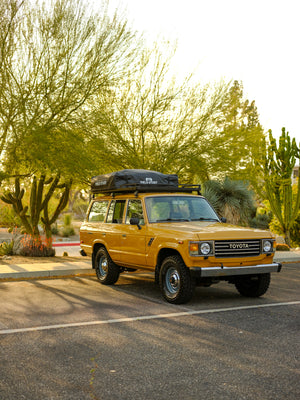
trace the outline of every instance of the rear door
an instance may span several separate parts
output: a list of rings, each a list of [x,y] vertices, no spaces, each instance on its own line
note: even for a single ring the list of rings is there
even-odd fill
[[[144,216],[144,212],[141,200],[137,199],[129,199],[128,201],[125,219],[125,225],[123,225],[122,233],[121,238],[121,260],[122,264],[130,266],[146,266],[146,233],[147,229],[145,223]],[[139,226],[135,225],[130,225],[130,218],[139,218]]]
[[[117,262],[121,260],[121,237],[123,230],[124,226],[123,219],[126,201],[127,200],[121,199],[119,200],[112,200],[110,204],[105,225],[105,229],[104,233],[106,245],[108,251],[112,260]]]

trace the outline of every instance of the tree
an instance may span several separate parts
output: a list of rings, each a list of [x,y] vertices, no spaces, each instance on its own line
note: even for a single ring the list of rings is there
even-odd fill
[[[270,129],[269,134],[269,144],[266,148],[263,164],[264,170],[264,176],[266,196],[269,201],[271,209],[279,223],[285,238],[286,244],[291,245],[290,234],[291,228],[294,222],[297,217],[300,205],[300,179],[298,179],[297,187],[295,195],[293,197],[292,184],[292,172],[297,160],[300,160],[300,150],[296,143],[295,137],[291,140],[288,132],[282,127],[282,133],[280,137],[278,147]]]
[[[258,111],[254,101],[245,100],[243,93],[243,84],[235,80],[227,93],[222,109],[215,121],[216,128],[214,134],[210,137],[209,146],[210,159],[209,163],[210,169],[210,176],[215,177],[223,178],[227,176],[234,180],[242,180],[251,182],[252,186],[256,186],[260,170],[256,164],[257,159],[261,159],[265,141],[265,135],[262,127],[259,121]]]
[[[122,76],[122,71],[132,63],[138,47],[138,40],[132,46],[132,40],[135,36],[127,26],[127,22],[121,20],[117,14],[109,18],[104,7],[101,15],[91,11],[89,4],[80,0],[54,0],[46,3],[15,0],[4,0],[0,7],[3,13],[0,18],[0,49],[1,53],[0,68],[0,153],[2,170],[14,180],[13,188],[9,190],[9,184],[3,199],[13,205],[16,211],[20,216],[28,232],[37,235],[37,224],[43,211],[42,221],[49,236],[50,226],[66,204],[71,182],[83,180],[94,169],[86,144],[85,133],[82,129],[88,117],[87,104],[98,93],[105,94]],[[50,197],[56,194],[60,198],[58,209],[50,216],[47,206]],[[31,203],[26,206],[22,193],[30,188],[31,193]]]
[[[105,98],[99,97],[94,105],[95,109],[89,129],[92,135],[89,145],[94,155],[104,167],[106,171],[125,168],[143,168],[175,173],[185,180],[193,179],[197,175],[206,176],[207,162],[205,157],[208,137],[213,129],[213,121],[222,106],[228,85],[221,83],[214,87],[197,84],[192,85],[190,79],[178,83],[174,77],[170,76],[169,69],[172,57],[172,50],[168,56],[155,48],[143,52],[140,58],[137,71],[128,71],[121,86],[110,93],[109,101]]]

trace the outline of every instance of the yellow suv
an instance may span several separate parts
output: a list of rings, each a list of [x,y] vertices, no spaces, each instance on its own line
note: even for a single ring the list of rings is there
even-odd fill
[[[163,296],[168,302],[178,304],[191,300],[195,286],[209,286],[224,280],[235,285],[241,295],[255,297],[263,295],[268,289],[270,282],[270,272],[280,272],[281,264],[273,262],[275,240],[271,232],[228,225],[220,218],[205,198],[200,195],[200,187],[192,185],[180,186],[176,175],[165,175],[155,171],[139,170],[124,170],[109,174],[95,177],[92,181],[92,192],[94,196],[89,206],[86,219],[83,223],[80,230],[81,254],[92,256],[92,265],[100,282],[107,285],[114,284],[118,279],[121,272],[139,269],[155,271],[155,280],[159,283]]]

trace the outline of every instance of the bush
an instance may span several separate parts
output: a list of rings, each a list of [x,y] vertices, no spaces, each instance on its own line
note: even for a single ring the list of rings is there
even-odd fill
[[[4,242],[0,244],[0,254],[1,256],[6,255],[12,255],[13,253],[13,242],[7,243],[8,242]]]
[[[300,234],[299,236],[300,228],[300,216],[299,214],[295,221],[290,230],[290,234],[291,242],[292,247],[296,247],[300,245]],[[274,217],[270,223],[270,227],[271,231],[280,235],[284,236],[284,234],[276,218]]]
[[[271,219],[269,215],[270,214],[257,212],[255,217],[250,220],[250,226],[253,228],[261,229],[265,230],[269,229],[269,224],[271,220]]]
[[[63,237],[67,237],[75,235],[75,231],[73,227],[71,226],[65,226],[62,231],[62,235]]]
[[[13,254],[32,257],[50,257],[55,256],[55,250],[51,247],[51,243],[47,239],[37,238],[32,237],[31,235],[26,234],[24,235],[20,235],[15,237],[14,241]]]
[[[288,245],[284,244],[277,244],[276,247],[276,251],[290,251],[290,249]]]

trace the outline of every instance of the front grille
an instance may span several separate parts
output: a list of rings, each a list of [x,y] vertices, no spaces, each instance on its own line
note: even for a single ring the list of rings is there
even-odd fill
[[[232,241],[215,241],[215,257],[219,258],[240,257],[251,257],[260,255],[261,244],[261,240],[234,240]]]

